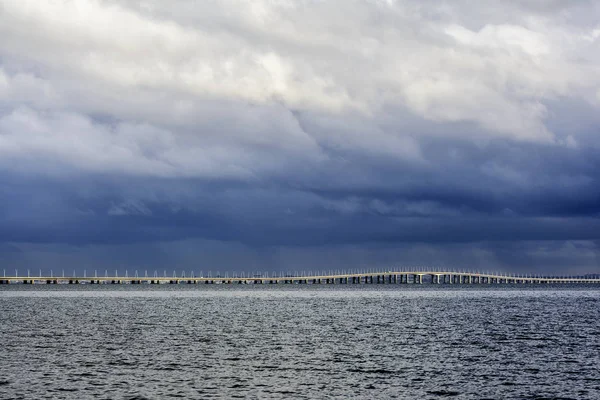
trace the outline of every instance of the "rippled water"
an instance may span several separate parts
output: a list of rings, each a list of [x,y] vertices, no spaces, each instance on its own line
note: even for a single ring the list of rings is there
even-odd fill
[[[377,287],[358,288],[284,287],[97,287],[15,286],[0,289],[0,398],[139,398],[323,398],[332,397],[389,398],[551,398],[600,399],[600,289],[439,288]]]

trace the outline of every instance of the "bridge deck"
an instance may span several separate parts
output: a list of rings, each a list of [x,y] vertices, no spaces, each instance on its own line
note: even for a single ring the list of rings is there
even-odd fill
[[[159,284],[163,283],[224,284],[236,283],[275,284],[281,283],[290,284],[296,283],[317,284],[332,284],[339,283],[343,284],[380,283],[392,284],[413,283],[423,284],[425,280],[436,284],[467,284],[534,283],[577,283],[600,284],[600,277],[560,277],[520,276],[491,273],[482,273],[443,271],[386,271],[342,274],[289,276],[263,276],[245,277],[241,276],[229,277],[188,277],[146,276],[142,277],[116,276],[96,276],[92,277],[82,276],[59,277],[51,276],[24,276],[0,277],[0,284],[28,283],[65,284],[71,283],[118,284],[132,283],[136,284],[147,283]]]

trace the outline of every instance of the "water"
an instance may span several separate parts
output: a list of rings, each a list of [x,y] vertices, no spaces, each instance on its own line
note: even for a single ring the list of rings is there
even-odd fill
[[[558,398],[589,399],[600,398],[600,290],[589,288],[468,288],[374,286],[362,287],[222,287],[40,286],[15,286],[0,289],[0,398],[129,399],[198,398],[347,398]]]

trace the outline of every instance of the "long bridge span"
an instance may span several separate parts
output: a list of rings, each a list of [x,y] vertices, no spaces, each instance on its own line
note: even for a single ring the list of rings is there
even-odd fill
[[[143,277],[137,276],[99,276],[95,273],[93,277],[81,276],[44,276],[40,273],[38,277],[30,276],[6,276],[0,277],[0,284],[264,284],[305,284],[309,285],[336,284],[436,284],[454,285],[461,284],[600,284],[600,275],[572,276],[568,277],[552,276],[515,275],[511,274],[428,270],[418,270],[365,272],[317,274],[300,274],[293,276],[268,276],[262,275],[225,277],[221,276],[214,277],[206,276],[171,276],[147,276],[147,272]]]

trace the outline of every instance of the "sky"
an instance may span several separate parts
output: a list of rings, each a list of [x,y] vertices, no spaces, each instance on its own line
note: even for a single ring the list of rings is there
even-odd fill
[[[35,271],[155,272],[312,271],[390,269],[412,266],[539,274],[600,273],[600,2],[588,0],[436,1],[207,0],[203,1],[0,0],[0,263],[7,273]]]

